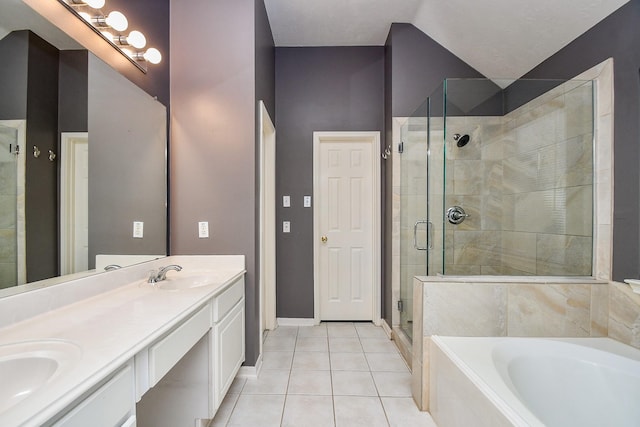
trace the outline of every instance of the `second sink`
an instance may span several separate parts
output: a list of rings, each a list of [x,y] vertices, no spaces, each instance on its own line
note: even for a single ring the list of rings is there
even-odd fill
[[[2,378],[2,385],[0,389],[0,414],[8,410],[36,392],[55,378],[73,367],[81,356],[81,349],[74,344],[65,341],[51,340],[44,341],[29,341],[0,345],[0,378]]]

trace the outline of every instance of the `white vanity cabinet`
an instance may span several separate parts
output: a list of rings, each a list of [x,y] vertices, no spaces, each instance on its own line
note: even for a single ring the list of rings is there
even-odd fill
[[[193,425],[194,420],[213,418],[245,358],[245,318],[244,277],[240,276],[221,292],[212,298],[185,320],[136,355],[136,386],[138,427],[174,427],[180,425]]]
[[[19,343],[60,341],[66,343],[50,351],[44,346],[42,356],[57,361],[57,371],[34,393],[0,412],[0,426],[86,427],[174,427],[200,425],[213,418],[245,358],[245,261],[243,255],[175,256],[140,264],[90,277],[85,277],[17,295],[10,306],[40,307],[25,313],[11,308],[0,302],[0,344],[15,352],[15,358],[32,357]],[[181,265],[184,272],[155,287],[145,282],[149,272],[172,264]],[[1,378],[0,389],[18,390],[23,382],[21,378]]]
[[[136,425],[133,364],[129,363],[115,373],[102,385],[96,390],[92,392],[56,422],[51,425],[54,427],[84,427],[88,426],[99,427],[131,427]]]
[[[213,368],[213,402],[214,412],[218,409],[245,358],[245,310],[244,287],[244,277],[239,279],[213,302],[212,356]]]
[[[140,400],[142,396],[151,388],[155,386],[195,345],[211,329],[211,303],[207,304],[167,334],[140,352],[135,356],[136,382],[136,400]]]

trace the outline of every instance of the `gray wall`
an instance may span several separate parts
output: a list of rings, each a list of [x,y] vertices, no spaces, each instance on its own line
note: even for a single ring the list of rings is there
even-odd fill
[[[26,157],[25,197],[27,280],[32,281],[57,276],[59,271],[58,252],[58,208],[57,185],[58,163],[49,161],[48,156],[49,149],[58,154],[57,122],[58,118],[58,50],[35,34],[29,31],[29,52],[27,102],[27,122],[26,126],[27,152],[33,145],[37,145],[42,154],[36,159],[32,154]]]
[[[384,145],[383,91],[384,81],[384,47],[319,47],[315,48],[276,48],[276,127],[277,131],[276,162],[277,225],[284,220],[291,221],[291,234],[277,233],[277,316],[287,318],[313,318],[313,209],[302,207],[303,195],[313,195],[313,143],[312,136],[314,131],[379,131]],[[291,208],[282,208],[282,195],[291,195]]]
[[[58,272],[57,182],[57,163],[48,161],[48,150],[57,151],[58,50],[33,33],[25,30],[11,33],[0,41],[0,57],[4,58],[0,77],[1,98],[0,105],[0,119],[27,119],[26,146],[21,149],[26,158],[26,170],[25,177],[26,187],[25,200],[27,281],[34,281],[56,276]],[[38,146],[42,154],[38,159],[31,154],[34,145]]]
[[[255,0],[192,0],[187,5],[178,0],[171,0],[171,106],[172,110],[171,133],[171,254],[244,254],[246,263],[246,365],[254,365],[259,352],[259,298],[257,282],[256,247],[256,97],[268,95],[255,93],[258,86],[262,93],[268,85],[257,82],[257,73],[264,65],[256,65],[257,55],[256,36],[265,28],[256,29],[256,24],[264,21],[263,8],[256,9]],[[209,221],[210,239],[199,239],[197,233],[197,221]]]
[[[275,120],[275,49],[274,42],[264,3],[264,0],[255,0],[255,68],[256,101],[263,100],[272,120]],[[257,129],[256,138],[259,136],[259,129]],[[256,109],[258,107],[256,102]]]
[[[640,238],[640,208],[639,204],[640,182],[639,166],[640,158],[640,81],[638,71],[640,67],[640,0],[631,1],[524,76],[530,78],[571,78],[610,57],[614,57],[614,75],[615,99],[614,132],[615,136],[614,151],[615,166],[614,183],[613,280],[620,281],[629,277],[634,278],[640,275],[640,254],[638,242]]]
[[[164,106],[91,53],[88,59],[88,93],[89,175],[89,268],[94,268],[96,254],[162,254],[166,253],[166,143],[166,110]],[[144,221],[144,235],[142,239],[132,237],[133,221]]]
[[[386,111],[390,112],[390,117],[403,117],[410,116],[445,78],[480,78],[484,76],[411,24],[392,24],[385,47],[390,50],[390,56],[391,64],[390,75],[386,76],[387,84],[391,85],[390,99],[386,99]]]
[[[60,51],[59,56],[59,87],[58,110],[58,126],[60,132],[87,132],[88,80],[88,52],[85,50],[71,50],[69,51]]]
[[[26,31],[10,33],[0,40],[0,58],[2,58],[2,66],[0,66],[0,104],[0,119],[5,120],[11,120],[26,119],[27,107],[27,87],[28,81],[27,77],[28,57],[28,35]]]
[[[441,83],[446,78],[464,78],[483,77],[482,75],[411,24],[392,24],[385,46],[385,59],[386,65],[384,106],[386,127],[386,137],[390,144],[392,140],[392,117],[409,117]],[[389,325],[393,324],[391,318],[393,305],[391,280],[391,235],[392,225],[391,221],[392,203],[392,162],[386,162],[384,187],[386,211],[384,233],[385,240],[384,255],[385,272],[383,290],[383,316]]]

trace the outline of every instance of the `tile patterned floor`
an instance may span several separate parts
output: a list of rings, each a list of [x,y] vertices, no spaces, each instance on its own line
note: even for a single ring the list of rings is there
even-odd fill
[[[353,427],[360,426],[437,427],[429,415],[418,410],[411,396],[410,383],[410,372],[395,346],[386,336],[382,329],[369,323],[324,323],[319,326],[307,327],[280,327],[268,334],[264,342],[262,371],[258,379],[236,379],[220,408],[211,426],[242,427]]]

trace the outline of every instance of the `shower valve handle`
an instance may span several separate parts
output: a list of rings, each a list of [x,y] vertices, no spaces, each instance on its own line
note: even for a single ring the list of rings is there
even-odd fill
[[[447,211],[446,215],[449,222],[456,225],[462,223],[466,217],[470,217],[470,215],[466,213],[462,207],[458,206],[451,206]]]

